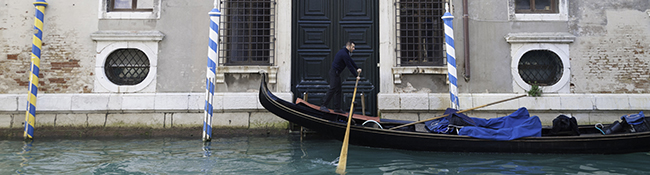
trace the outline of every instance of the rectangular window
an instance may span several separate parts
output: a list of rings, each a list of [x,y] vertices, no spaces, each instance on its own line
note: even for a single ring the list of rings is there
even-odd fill
[[[396,52],[399,66],[442,66],[445,62],[445,57],[443,48],[444,42],[444,25],[441,18],[445,11],[444,6],[444,1],[438,0],[397,0],[396,4],[396,35],[397,47]]]
[[[518,13],[558,13],[558,4],[557,0],[516,0],[515,3],[515,12]]]
[[[107,0],[109,1],[108,6],[108,11],[124,11],[128,12],[133,11],[137,11],[148,12],[153,11],[154,1],[155,0]]]
[[[220,30],[222,45],[220,49],[220,65],[273,65],[275,33],[275,2],[272,0],[223,0],[221,6],[222,13]]]

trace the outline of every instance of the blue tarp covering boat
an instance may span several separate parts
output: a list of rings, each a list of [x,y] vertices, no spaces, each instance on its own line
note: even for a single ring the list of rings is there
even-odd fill
[[[445,114],[450,114],[449,116],[439,119],[427,122],[425,122],[427,129],[435,133],[452,133],[453,128],[457,128],[456,134],[477,138],[493,140],[511,140],[524,137],[541,137],[542,126],[540,119],[536,116],[530,116],[526,108],[522,107],[511,114],[503,117],[488,119],[469,117],[464,114],[454,113],[458,111],[450,108],[445,111]]]

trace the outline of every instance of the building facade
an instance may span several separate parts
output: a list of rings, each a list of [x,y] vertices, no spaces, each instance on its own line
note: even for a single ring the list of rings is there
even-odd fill
[[[213,122],[215,126],[256,127],[287,126],[285,121],[267,112],[256,99],[262,71],[268,73],[270,86],[275,94],[289,101],[306,96],[311,103],[319,104],[328,86],[327,72],[334,54],[349,40],[355,41],[357,50],[351,56],[363,70],[359,87],[365,105],[355,105],[355,111],[394,119],[422,120],[438,115],[451,105],[444,31],[441,17],[448,10],[453,16],[453,33],[459,103],[459,109],[467,109],[525,93],[537,85],[543,92],[542,97],[527,97],[469,112],[472,116],[497,117],[525,106],[547,124],[559,114],[573,114],[583,124],[615,121],[622,115],[650,109],[650,45],[650,2],[642,0],[611,0],[592,2],[560,0],[488,0],[476,1],[450,0],[354,0],[338,1],[316,0],[227,0],[209,1],[167,0],[68,0],[64,1],[50,0],[45,10],[36,125],[73,126],[136,126],[171,127],[198,126],[202,125],[205,96],[207,56],[209,43],[209,13],[215,6],[222,11],[219,34]],[[34,12],[33,1],[6,1],[0,10],[0,127],[23,127],[28,92]],[[343,105],[349,105],[355,79],[345,72]]]

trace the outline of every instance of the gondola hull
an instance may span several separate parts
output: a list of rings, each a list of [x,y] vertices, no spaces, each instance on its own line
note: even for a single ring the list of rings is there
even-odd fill
[[[422,151],[449,152],[478,152],[501,153],[542,153],[565,154],[618,154],[650,151],[650,132],[626,133],[606,135],[596,134],[586,134],[579,136],[557,136],[527,137],[506,141],[501,141],[473,138],[474,137],[454,135],[382,129],[358,125],[352,125],[350,132],[349,144],[373,147],[398,149]],[[329,136],[342,141],[346,130],[345,116],[328,113],[303,105],[285,101],[272,94],[268,89],[266,83],[266,76],[263,76],[259,94],[260,103],[269,111],[286,120],[310,129],[320,134]]]

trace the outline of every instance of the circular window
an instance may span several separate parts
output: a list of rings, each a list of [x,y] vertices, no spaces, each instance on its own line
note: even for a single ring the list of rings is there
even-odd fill
[[[519,74],[524,81],[530,85],[537,84],[541,86],[548,86],[553,85],[559,81],[562,76],[563,72],[563,65],[561,60],[559,56],[552,51],[544,50],[532,50],[525,53],[521,58],[518,64],[518,69]]]
[[[149,72],[150,66],[149,60],[144,52],[140,50],[136,49],[117,49],[110,54],[107,58],[105,62],[104,70],[107,77],[111,82],[117,85],[135,85],[142,82],[147,76]]]

